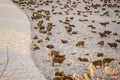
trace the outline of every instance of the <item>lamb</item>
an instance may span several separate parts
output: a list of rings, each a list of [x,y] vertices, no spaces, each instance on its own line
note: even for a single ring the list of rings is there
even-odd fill
[[[118,44],[117,46],[117,43],[108,43],[108,44],[112,49],[112,47],[117,48]]]
[[[80,46],[84,47],[85,42],[83,41],[79,41],[76,43],[76,47]]]

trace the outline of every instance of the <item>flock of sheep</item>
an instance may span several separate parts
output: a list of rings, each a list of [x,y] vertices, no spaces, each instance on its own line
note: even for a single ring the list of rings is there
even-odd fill
[[[72,21],[74,21],[76,17],[72,17],[75,16],[83,16],[84,18],[85,19],[79,18],[76,22],[84,23],[88,22],[90,22],[87,18],[92,15],[97,14],[102,17],[108,17],[112,16],[108,9],[106,8],[114,8],[113,11],[114,15],[115,13],[116,18],[120,18],[120,9],[119,11],[120,5],[116,3],[120,3],[119,0],[112,0],[114,1],[108,0],[100,0],[103,4],[96,3],[92,3],[95,1],[91,0],[47,0],[13,0],[13,2],[17,4],[21,9],[26,10],[31,13],[29,16],[31,21],[33,22],[36,21],[37,23],[32,26],[33,31],[34,31],[40,34],[33,34],[33,51],[37,51],[41,50],[41,46],[40,44],[47,41],[51,41],[51,36],[54,36],[55,32],[54,31],[57,27],[58,23],[56,23],[52,21],[52,17],[58,15],[58,17],[63,15],[64,19],[55,19],[59,21],[58,22],[64,26],[63,31],[64,32],[65,30],[65,34],[69,36],[80,35],[79,30],[75,30],[76,26],[76,24],[73,24]],[[51,79],[56,80],[100,80],[119,80],[120,76],[116,77],[104,78],[98,78],[99,76],[96,77],[95,75],[97,70],[96,69],[99,65],[100,67],[107,66],[104,70],[105,70],[106,74],[114,75],[117,74],[115,71],[108,66],[111,62],[117,60],[113,58],[108,58],[106,57],[99,60],[90,61],[90,60],[84,57],[81,57],[77,56],[77,60],[81,62],[90,62],[89,66],[89,70],[90,74],[86,73],[83,73],[83,75],[71,74],[73,76],[68,75],[63,71],[56,71],[53,78]],[[92,35],[93,34],[98,35],[99,39],[100,38],[104,40],[99,40],[96,44],[96,46],[100,48],[104,48],[104,46],[108,45],[110,49],[114,49],[117,50],[119,49],[120,39],[120,38],[115,39],[113,42],[107,42],[103,39],[111,37],[113,37],[117,36],[117,38],[120,34],[116,31],[107,30],[103,29],[102,31],[98,31],[96,30],[97,26],[93,25],[92,23],[98,22],[94,18],[88,26],[87,24],[87,28],[89,28]],[[49,53],[47,53],[51,60],[51,67],[55,67],[56,62],[60,68],[64,63],[66,59],[67,53],[61,54],[61,51],[54,48],[57,47],[53,44],[44,44],[45,48],[48,49],[49,49]],[[79,48],[84,48],[88,45],[86,44],[87,42],[83,39],[75,41],[74,43],[74,47]],[[114,23],[118,25],[120,24],[120,21],[113,20],[112,22],[108,21],[101,21],[100,20],[99,25],[104,28],[109,27],[110,23]],[[61,44],[65,44],[63,45],[69,44],[70,40],[64,39],[60,39]],[[82,6],[84,10],[79,10],[75,9],[82,3],[86,4],[85,5],[84,7]],[[98,57],[104,57],[104,53],[100,52],[99,52],[95,54],[97,58]],[[49,9],[44,9],[44,6],[46,6],[50,7],[50,11]],[[43,35],[45,36],[44,39],[39,37],[41,36],[39,35]],[[39,9],[39,7],[43,7],[43,9]],[[66,3],[64,3],[60,2],[62,1]],[[58,10],[55,8],[59,8]],[[57,5],[57,6],[55,5],[56,3]],[[93,11],[91,10],[94,9]],[[77,10],[75,11],[72,10]],[[102,12],[104,13],[99,13]],[[88,55],[90,54],[85,54]],[[60,8],[60,12],[59,10]]]

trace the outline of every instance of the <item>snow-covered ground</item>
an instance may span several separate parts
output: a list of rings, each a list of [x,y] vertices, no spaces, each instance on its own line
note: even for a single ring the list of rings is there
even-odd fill
[[[110,8],[106,6],[104,6],[102,1],[96,0],[90,1],[92,0],[55,0],[51,3],[47,3],[47,0],[43,1],[44,0],[37,0],[33,1],[29,0],[28,1],[24,0],[20,2],[19,0],[14,0],[19,2],[15,3],[27,14],[31,22],[32,30],[32,37],[34,37],[34,35],[38,35],[38,39],[34,39],[31,41],[33,41],[33,45],[35,44],[41,49],[37,50],[34,50],[33,48],[32,55],[37,66],[42,72],[48,80],[52,80],[53,76],[56,71],[64,71],[66,74],[71,75],[75,73],[79,75],[80,76],[84,73],[89,73],[89,69],[88,68],[89,64],[93,61],[101,60],[105,58],[112,58],[116,59],[108,66],[117,70],[118,71],[117,75],[118,79],[116,80],[119,80],[120,76],[120,63],[119,65],[120,59],[120,44],[119,42],[115,42],[115,40],[120,39],[120,6],[115,8]],[[52,66],[52,59],[49,55],[51,50],[56,50],[60,51],[60,54],[64,54],[66,55],[65,60],[61,65],[62,66]],[[52,35],[47,35],[45,32],[45,34],[38,32],[41,30],[37,29],[34,28],[39,26],[36,25],[39,21],[43,21],[42,27],[43,26],[46,28],[42,30],[46,30],[47,25],[50,21],[54,26],[51,31]],[[108,80],[108,78],[109,77],[104,74],[103,70],[105,66],[102,66],[104,67],[98,69],[97,72],[97,77],[102,77],[100,78],[106,77],[107,79],[104,80]],[[77,31],[77,34],[68,34],[66,31],[65,26],[69,26],[69,24],[73,25],[76,27],[72,27],[72,31]],[[112,31],[112,33],[111,33],[106,37],[101,38],[99,34],[99,32],[104,32],[105,30]],[[86,9],[84,7],[92,5],[98,4],[102,6],[95,9],[91,6],[88,11],[92,11],[92,14],[88,13]],[[43,16],[41,18],[32,20],[31,17],[33,12],[36,12]],[[79,41],[84,41],[85,43],[84,47],[76,47],[75,44]],[[50,19],[48,20],[45,19],[46,14],[43,12],[46,10],[50,11]],[[87,62],[77,61],[78,57],[85,58],[89,59],[88,60]],[[117,43],[117,48],[112,48],[107,44],[110,43]],[[104,45],[105,46],[101,47],[96,44],[100,41],[104,41]],[[50,49],[46,48],[46,45],[50,45],[54,45],[54,49]],[[68,24],[66,24],[58,22],[61,20],[64,22],[64,21],[69,19]],[[100,22],[108,22],[110,23],[105,26],[101,25]],[[102,53],[104,54],[102,57],[98,57],[97,58],[96,53]],[[65,44],[61,43],[61,39],[69,41]],[[106,12],[108,12],[109,17],[105,15],[103,16],[99,16]],[[112,1],[111,5],[112,4],[117,4],[119,5],[120,3]],[[92,25],[96,28],[91,28],[87,26]],[[46,40],[44,39],[48,36],[50,40]],[[37,43],[38,40],[42,40],[42,42],[41,43]],[[114,35],[112,34],[116,32],[119,35]],[[91,30],[96,32],[92,34]],[[118,10],[118,12],[114,12],[114,10]],[[78,15],[78,11],[80,11],[80,15]],[[70,19],[70,17],[73,17],[73,20]],[[83,15],[87,15],[89,17],[87,17]],[[85,21],[79,21],[81,20],[87,20]],[[85,1],[89,3],[82,2]],[[101,10],[104,8],[106,10]],[[64,13],[66,12],[70,14],[68,14]],[[53,0],[48,0],[48,1],[52,1]],[[21,4],[19,6],[18,3]],[[33,11],[31,10],[34,9]]]
[[[30,23],[27,17],[16,5],[11,2],[13,1],[7,0],[0,0],[0,80],[45,80],[44,76],[41,73],[35,65],[31,56],[31,41],[32,43],[31,36],[30,27]]]

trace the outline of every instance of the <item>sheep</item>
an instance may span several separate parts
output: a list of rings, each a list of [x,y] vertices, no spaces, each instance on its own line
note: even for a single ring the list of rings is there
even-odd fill
[[[97,28],[92,25],[88,25],[88,27],[92,27],[90,28],[94,29]]]
[[[34,19],[38,19],[42,18],[42,14],[35,12],[34,11],[31,18]]]
[[[68,33],[72,31],[72,28],[67,26],[65,26],[65,28]]]
[[[44,39],[49,41],[50,40],[49,36],[45,36],[47,37]]]
[[[64,61],[65,59],[66,58],[54,57],[52,59],[52,66],[54,66],[54,63],[59,63],[60,66]],[[55,56],[56,56],[56,55],[55,54]]]
[[[35,44],[34,44],[33,48],[36,49],[41,49]]]
[[[84,17],[88,17],[88,15],[83,15]]]
[[[51,51],[49,55],[52,57],[56,55],[59,55],[60,53],[60,51],[52,50]]]
[[[110,23],[108,22],[100,22],[101,25],[105,26]]]
[[[54,76],[53,80],[74,80],[69,76],[65,75],[63,71],[59,72],[61,71],[57,71],[56,73],[55,71],[55,78]]]
[[[59,15],[62,15],[62,12],[58,12]]]
[[[38,36],[36,35],[35,34],[33,38],[35,39],[38,39]]]
[[[46,10],[44,11],[46,15],[50,15],[50,11],[48,10]]]
[[[112,47],[117,48],[118,44],[117,46],[117,43],[108,43],[108,44],[112,49]]]
[[[107,35],[103,32],[104,33],[100,32],[99,33],[100,37],[107,37]]]
[[[39,43],[43,42],[44,41],[40,39],[36,42]]]
[[[76,47],[80,46],[84,47],[85,42],[83,41],[79,41],[76,43]]]
[[[38,26],[42,26],[43,22],[42,20],[37,23],[38,28],[40,27]]]
[[[103,58],[105,59],[94,61],[91,62],[96,66],[104,66],[106,62],[108,65],[110,63],[115,59],[113,58]]]
[[[103,57],[104,54],[102,53],[96,53],[96,56],[99,57]]]
[[[40,33],[46,34],[48,32],[45,30],[39,30]]]
[[[50,31],[51,31],[51,30],[53,27],[53,23],[48,23],[47,26],[47,30]]]
[[[54,46],[52,45],[46,45],[46,47],[50,49],[54,48]]]
[[[79,19],[79,21],[84,22],[86,21],[87,22],[89,21],[86,19],[83,20]]]
[[[47,31],[47,35],[52,35],[52,32],[51,31]]]
[[[64,45],[65,44],[69,42],[66,40],[61,39],[61,41]]]
[[[113,32],[111,31],[106,30],[103,32],[107,35],[108,35]]]
[[[89,59],[85,58],[78,57],[77,60],[85,62],[88,62],[88,60]]]
[[[55,74],[55,76],[63,76],[64,74],[64,72],[63,71],[59,72],[61,71],[56,71]]]
[[[119,39],[115,40],[115,41],[120,43],[120,39]]]
[[[49,20],[50,18],[50,16],[46,15],[48,16],[44,16],[46,20]]]
[[[97,45],[104,46],[104,41],[99,41],[97,44]]]
[[[77,31],[73,31],[72,34],[78,34],[78,32]]]
[[[38,26],[39,30],[44,30],[46,28],[43,26],[39,26],[39,28]]]
[[[112,58],[105,58],[101,61],[103,61],[103,63],[110,63],[114,60],[116,59]]]
[[[114,32],[113,35],[115,35],[115,36],[119,34],[116,32]]]
[[[91,30],[92,33],[96,33],[96,31]]]

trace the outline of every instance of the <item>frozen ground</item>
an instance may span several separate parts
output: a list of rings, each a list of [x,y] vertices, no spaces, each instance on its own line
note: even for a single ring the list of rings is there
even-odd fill
[[[120,58],[120,43],[116,42],[118,46],[117,46],[116,50],[115,48],[108,47],[110,46],[106,43],[114,43],[116,39],[120,39],[120,8],[110,8],[106,6],[95,9],[91,6],[90,11],[92,11],[92,14],[85,12],[88,11],[84,8],[88,5],[94,4],[98,4],[103,5],[103,2],[98,0],[92,0],[94,1],[89,0],[88,3],[82,2],[85,0],[53,0],[53,2],[48,5],[44,4],[46,0],[45,1],[39,0],[35,0],[35,3],[33,4],[28,1],[23,0],[23,3],[18,0],[14,0],[17,1],[20,5],[17,4],[28,16],[31,22],[32,28],[32,37],[34,37],[34,35],[37,35],[38,39],[34,39],[32,40],[34,45],[35,44],[39,45],[40,50],[34,50],[33,48],[32,55],[37,66],[42,72],[48,80],[52,80],[53,76],[56,71],[64,71],[66,74],[71,75],[75,73],[79,75],[81,75],[84,73],[89,73],[88,66],[92,61],[101,60],[104,58],[114,58],[115,60],[109,66],[114,68],[118,71],[117,75],[120,79],[120,65],[119,66]],[[50,44],[54,45],[54,48],[51,50],[59,50],[61,54],[65,54],[66,55],[65,60],[61,66],[52,66],[52,61],[50,56],[49,55],[51,49],[46,48],[46,44],[47,45]],[[55,26],[51,29],[52,35],[43,34],[39,32],[39,29],[35,29],[36,26],[37,28],[37,23],[42,20],[43,21],[43,25],[46,28],[48,22],[52,22]],[[76,26],[71,28],[73,31],[77,31],[78,34],[68,34],[65,29],[65,26],[68,26],[68,24],[64,24],[59,22],[60,20],[65,21],[68,17],[69,22],[69,24]],[[41,11],[42,17],[42,18],[32,20],[31,17],[33,12],[37,12],[38,10]],[[98,33],[100,32],[104,32],[104,30],[108,30],[113,32],[112,33],[106,37],[102,38],[100,37]],[[102,71],[103,71],[104,65],[103,68],[98,69],[97,76],[100,77],[105,77],[108,79]],[[81,41],[81,40],[85,42],[85,46],[83,47],[76,47],[75,45],[77,41]],[[44,10],[49,10],[50,12],[50,19],[48,20],[45,19],[44,16],[45,15]],[[89,62],[82,62],[77,60],[78,57],[87,58]],[[99,47],[96,43],[100,41],[104,41],[104,43],[105,43],[103,47]],[[65,44],[61,44],[61,39],[67,40],[69,42]],[[105,55],[102,57],[98,57],[97,58],[96,53],[102,53]],[[109,24],[105,26],[107,27],[101,25],[100,22],[109,22]],[[105,16],[99,16],[108,11],[109,12],[109,16],[103,15]],[[96,28],[94,29],[88,27],[88,25],[92,25]],[[70,8],[74,9],[72,10],[67,7],[66,9],[65,6],[63,6],[67,4]],[[120,3],[114,2],[112,1],[111,5],[112,4],[117,4],[119,5]],[[40,39],[44,42],[38,43],[36,42]],[[50,39],[51,40],[45,40],[45,39],[48,35]],[[118,35],[113,35],[114,31],[118,33]],[[114,10],[118,10],[119,12],[115,14]],[[77,14],[77,11],[81,11],[80,15]],[[96,33],[92,33],[91,30],[96,31]],[[77,5],[75,8],[71,6],[73,5]],[[85,19],[88,21],[80,21],[78,20],[83,20]],[[75,18],[72,20],[69,19],[71,17]],[[56,14],[60,12],[62,12],[62,14]],[[66,11],[70,14],[66,14],[65,12]],[[102,8],[106,8],[103,11]],[[87,17],[83,16],[85,15],[89,16]],[[36,9],[32,11],[31,9]],[[118,80],[120,80],[119,79],[115,79]],[[54,10],[53,12],[51,11]],[[88,54],[90,55],[85,55]]]

